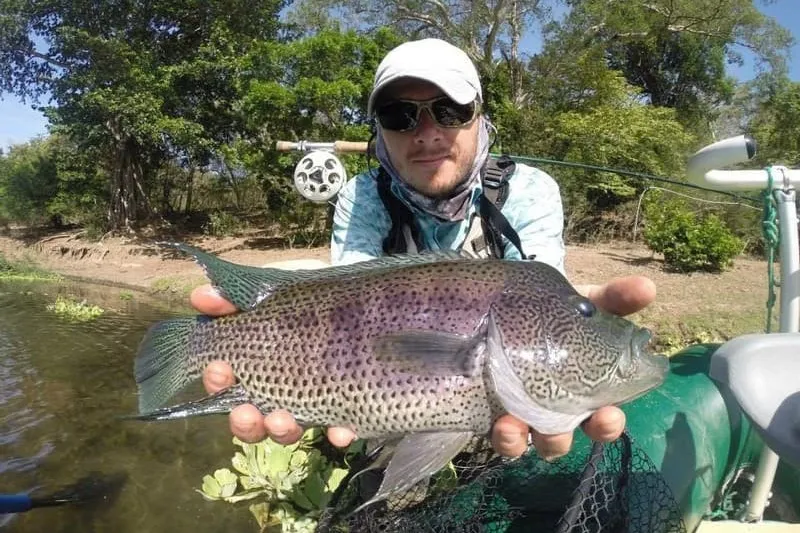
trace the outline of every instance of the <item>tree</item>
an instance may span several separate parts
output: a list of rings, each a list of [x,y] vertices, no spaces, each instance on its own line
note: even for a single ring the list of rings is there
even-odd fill
[[[556,30],[578,36],[583,40],[583,47],[598,46],[604,51],[610,67],[623,72],[628,82],[642,89],[645,97],[654,105],[675,108],[683,122],[699,132],[705,132],[716,108],[733,96],[733,82],[725,75],[725,62],[742,62],[738,49],[747,48],[755,55],[759,68],[775,72],[784,72],[789,47],[792,41],[790,32],[759,11],[752,0],[669,0],[635,1],[574,0],[568,2],[572,9],[566,23]]]
[[[177,147],[194,157],[205,158],[215,144],[234,137],[236,128],[231,102],[235,100],[238,58],[245,54],[256,40],[277,39],[280,28],[277,15],[284,6],[281,0],[262,2],[202,0],[107,2],[48,0],[3,0],[0,4],[0,90],[35,100],[47,93],[53,105],[46,110],[57,131],[77,139],[85,149],[92,149],[102,161],[109,188],[108,222],[112,228],[130,228],[152,215],[146,187],[162,161],[171,155],[168,146]]]
[[[759,145],[755,162],[764,165],[772,164],[796,167],[800,162],[800,82],[793,82],[786,79],[767,90],[767,94],[762,95],[762,100],[750,124],[750,133]]]
[[[14,146],[2,160],[0,167],[0,217],[27,224],[39,224],[49,219],[48,202],[55,196],[58,184],[57,172],[52,140],[37,140],[29,143]]]
[[[523,105],[525,97],[522,82],[527,57],[522,42],[549,16],[551,0],[392,0],[379,2],[371,0],[300,0],[293,5],[290,17],[303,27],[313,28],[315,32],[325,28],[346,28],[369,32],[381,27],[390,27],[405,39],[432,37],[442,38],[462,48],[473,61],[485,82],[500,74],[498,69],[503,66],[502,74],[507,77],[511,98],[519,106]]]

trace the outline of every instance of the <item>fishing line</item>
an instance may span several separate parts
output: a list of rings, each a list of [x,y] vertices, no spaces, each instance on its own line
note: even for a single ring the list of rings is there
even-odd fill
[[[757,199],[726,191],[718,190],[694,184],[654,175],[646,173],[616,169],[595,165],[533,157],[509,155],[512,160],[525,163],[547,164],[613,173],[620,175],[639,179],[672,184],[678,186],[704,191],[727,196],[734,198],[742,202],[746,202],[754,205],[759,203]],[[497,157],[498,154],[491,154]]]

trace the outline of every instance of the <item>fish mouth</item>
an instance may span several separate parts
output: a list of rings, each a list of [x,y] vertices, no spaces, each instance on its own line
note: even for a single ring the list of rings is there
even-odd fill
[[[665,355],[653,353],[647,349],[652,338],[652,334],[647,328],[638,328],[633,334],[631,340],[629,349],[631,361],[635,363],[631,366],[635,369],[637,360],[643,367],[640,371],[645,375],[651,375],[656,382],[661,382],[669,369],[669,359]]]

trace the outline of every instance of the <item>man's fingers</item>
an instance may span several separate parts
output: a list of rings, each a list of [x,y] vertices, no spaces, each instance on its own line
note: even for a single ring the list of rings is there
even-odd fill
[[[209,394],[213,394],[221,390],[234,385],[235,379],[232,368],[227,362],[221,361],[212,361],[205,369],[202,377],[204,387]]]
[[[615,279],[604,285],[593,286],[589,289],[587,297],[599,307],[611,313],[621,316],[632,314],[644,308],[655,300],[656,294],[656,287],[653,281],[643,276],[629,276]]]
[[[595,441],[604,442],[613,442],[621,436],[624,430],[626,422],[626,418],[624,412],[616,407],[610,406],[601,408],[590,417],[582,426],[584,431],[588,437]]]
[[[532,430],[531,435],[532,443],[538,454],[548,462],[565,455],[569,452],[572,445],[573,435],[569,433],[553,435],[545,435]]]
[[[327,429],[327,436],[330,442],[336,447],[343,448],[350,445],[356,437],[355,433],[346,428],[338,427],[333,427]]]
[[[222,297],[209,283],[195,288],[190,295],[190,304],[201,313],[212,316],[220,316],[234,313],[238,310],[234,305]]]
[[[517,457],[523,454],[527,450],[529,428],[525,423],[510,415],[503,415],[496,420],[492,429],[492,444],[495,451],[501,455],[508,457]]]
[[[235,407],[231,412],[229,416],[229,423],[231,431],[238,438],[245,442],[253,443],[263,440],[267,435],[267,430],[264,422],[264,418],[260,411],[253,405],[248,404]]]
[[[303,434],[303,429],[298,425],[293,417],[288,411],[282,410],[277,410],[264,417],[264,425],[269,436],[277,443],[286,445],[291,444],[299,440]]]

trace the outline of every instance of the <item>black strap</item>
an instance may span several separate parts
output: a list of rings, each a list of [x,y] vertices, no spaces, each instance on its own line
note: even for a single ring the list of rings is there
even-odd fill
[[[516,248],[519,252],[522,259],[528,258],[523,251],[521,241],[517,233],[499,209],[487,198],[485,194],[480,195],[480,202],[479,207],[482,221],[484,225],[484,236],[493,253],[494,257],[499,258],[504,257],[504,247],[500,235],[505,236]]]
[[[379,195],[391,219],[391,227],[387,236],[383,242],[383,252],[389,254],[402,253],[406,252],[408,248],[403,228],[408,226],[417,249],[421,249],[421,240],[417,226],[413,219],[413,213],[398,199],[391,193],[391,176],[380,166],[377,178],[377,187]]]
[[[489,157],[482,171],[482,182],[484,193],[491,203],[501,209],[508,196],[508,179],[513,175],[516,165],[514,161],[506,155],[503,155],[498,158]]]

